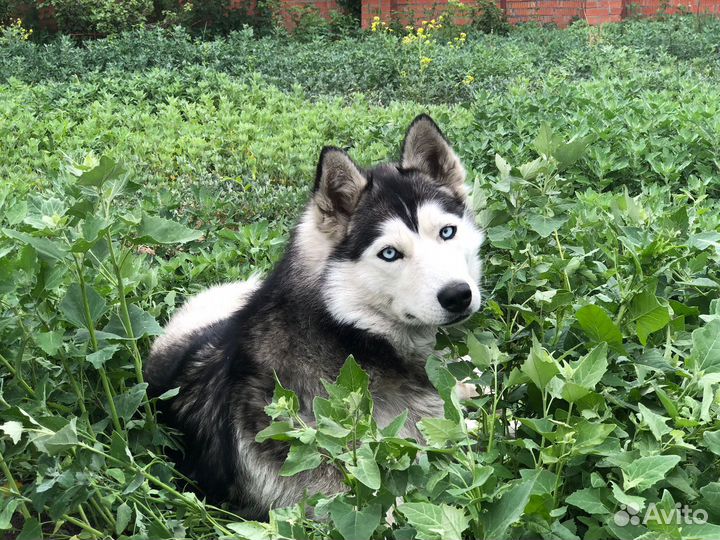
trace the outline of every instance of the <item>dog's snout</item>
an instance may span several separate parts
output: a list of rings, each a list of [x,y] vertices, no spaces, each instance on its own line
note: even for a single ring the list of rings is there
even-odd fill
[[[460,313],[467,309],[472,300],[472,291],[469,285],[464,282],[457,282],[446,286],[437,294],[437,299],[443,308],[453,313]]]

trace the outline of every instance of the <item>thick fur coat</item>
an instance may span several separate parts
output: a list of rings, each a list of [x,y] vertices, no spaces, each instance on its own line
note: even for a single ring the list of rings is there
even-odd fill
[[[412,123],[404,141],[401,162],[360,169],[343,150],[325,147],[320,157],[313,192],[281,262],[267,278],[216,286],[191,299],[175,314],[154,346],[144,371],[153,395],[180,386],[179,394],[164,405],[162,419],[184,433],[186,451],[181,466],[212,500],[229,502],[248,517],[263,517],[270,508],[294,504],[306,493],[342,490],[342,480],[332,468],[322,467],[289,478],[278,475],[288,448],[277,441],[255,442],[255,435],[270,423],[263,409],[272,399],[275,372],[281,383],[299,396],[301,415],[311,422],[313,397],[326,394],[320,379],[334,380],[348,355],[353,355],[369,375],[376,419],[382,427],[406,409],[410,415],[402,436],[421,438],[414,424],[422,417],[442,416],[442,402],[426,377],[424,364],[434,345],[438,326],[457,323],[469,317],[480,305],[479,279],[481,270],[478,252],[483,239],[467,202],[464,167],[434,122],[423,114]]]

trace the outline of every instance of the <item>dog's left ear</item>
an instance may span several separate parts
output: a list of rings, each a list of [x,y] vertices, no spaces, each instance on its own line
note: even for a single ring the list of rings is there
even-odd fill
[[[448,188],[461,199],[465,199],[467,195],[467,189],[465,185],[466,171],[460,160],[451,147],[438,127],[429,115],[422,114],[415,118],[408,130],[403,144],[401,168],[417,169],[426,174],[442,185]]]
[[[368,181],[362,172],[347,154],[342,150],[332,147],[325,147],[322,151],[317,168],[315,185],[313,195],[313,200],[318,211],[318,228],[337,241],[346,233],[349,221],[358,203],[363,192],[368,185]]]

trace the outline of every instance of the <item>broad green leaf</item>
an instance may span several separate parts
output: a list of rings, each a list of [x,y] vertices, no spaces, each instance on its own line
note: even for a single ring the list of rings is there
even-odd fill
[[[528,218],[528,223],[531,229],[538,233],[542,238],[546,238],[552,234],[556,230],[561,228],[561,226],[567,222],[569,218],[567,216],[555,217],[550,217],[542,215],[534,215]]]
[[[657,456],[652,456],[642,457],[630,463],[622,468],[624,481],[623,490],[636,489],[639,493],[651,487],[665,477],[667,473],[675,467],[681,460],[680,456],[674,455],[661,455]]]
[[[62,345],[63,339],[63,332],[57,331],[51,331],[45,332],[38,333],[35,337],[36,342],[45,353],[51,356],[55,355]]]
[[[358,448],[355,454],[356,460],[356,465],[347,465],[347,470],[359,481],[371,489],[380,489],[381,481],[380,471],[372,450],[367,444]]]
[[[608,365],[607,356],[607,344],[603,342],[596,346],[586,355],[577,361],[570,364],[573,370],[572,375],[569,380],[574,383],[586,389],[593,390],[607,370]]]
[[[622,334],[620,330],[601,307],[593,304],[590,304],[579,309],[576,314],[576,319],[587,336],[596,343],[605,342],[612,348],[618,351],[622,351]]]
[[[444,419],[425,418],[418,423],[418,427],[430,446],[444,447],[449,442],[458,442],[465,438],[464,432],[458,423],[452,420]]]
[[[119,345],[110,345],[90,354],[86,355],[86,360],[96,368],[94,369],[101,369],[107,361],[111,359],[114,355],[120,348]]]
[[[349,391],[361,390],[366,391],[369,386],[369,377],[352,356],[349,356],[346,360],[340,371],[339,375],[336,381],[337,385],[344,388]]]
[[[559,366],[556,360],[543,348],[534,335],[530,352],[521,367],[521,371],[527,375],[530,379],[540,390],[544,390],[551,379],[560,372]]]
[[[385,437],[397,437],[400,432],[404,427],[408,417],[408,410],[406,409],[385,427],[381,429],[381,434]]]
[[[712,451],[715,455],[720,455],[720,430],[712,432],[706,430],[703,434],[703,440],[706,447]]]
[[[287,441],[293,438],[286,434],[294,428],[287,422],[273,422],[272,424],[258,433],[255,438],[256,442],[261,443],[269,439]]]
[[[667,306],[662,306],[653,292],[647,290],[635,295],[630,305],[628,313],[629,319],[637,324],[637,335],[642,345],[646,345],[648,336],[652,333],[665,327],[671,320]]]
[[[15,421],[7,421],[0,425],[0,429],[11,439],[14,444],[16,444],[20,441],[23,431],[23,426],[21,422]]]
[[[464,510],[445,504],[438,505],[426,502],[400,504],[398,509],[417,531],[417,538],[421,540],[460,540],[463,533],[470,524]]]
[[[137,232],[138,236],[135,240],[135,243],[150,244],[167,244],[184,243],[196,240],[203,236],[203,232],[189,228],[179,223],[156,216],[153,216],[143,213],[142,219]]]
[[[322,462],[322,457],[314,444],[310,445],[299,443],[292,443],[288,456],[280,471],[280,476],[292,476],[306,470],[311,470],[317,468]]]
[[[644,497],[629,495],[624,492],[615,482],[611,482],[612,492],[614,498],[621,504],[637,509],[638,511],[644,508],[646,503],[646,499]]]
[[[44,537],[41,524],[37,518],[31,517],[24,522],[22,530],[15,540],[42,540]]]
[[[119,417],[123,418],[126,422],[130,420],[146,396],[146,390],[149,383],[140,383],[135,385],[128,390],[114,397],[115,407]]]
[[[490,349],[485,345],[479,342],[477,338],[471,333],[467,333],[466,343],[468,347],[468,351],[472,362],[476,367],[482,370],[489,368],[492,361],[492,355]]]
[[[589,514],[609,514],[610,510],[603,500],[603,495],[608,490],[601,488],[585,488],[576,491],[567,497],[566,496],[565,502],[581,509]]]
[[[672,428],[666,425],[666,422],[670,420],[670,419],[654,412],[649,409],[642,404],[639,404],[639,409],[642,415],[643,421],[648,427],[657,441],[661,441],[662,436],[672,431]]]
[[[126,172],[123,167],[106,156],[101,156],[99,164],[93,168],[80,174],[77,180],[77,184],[83,186],[100,188],[108,180],[117,178]]]
[[[576,162],[584,154],[588,144],[592,141],[592,136],[587,136],[572,139],[566,143],[561,144],[552,152],[552,156],[558,161],[559,168],[562,170]]]
[[[117,509],[116,514],[116,524],[115,531],[117,535],[120,535],[127,527],[130,521],[132,514],[132,509],[127,503],[123,502]]]
[[[13,516],[17,508],[22,501],[18,498],[14,498],[6,501],[4,506],[0,512],[0,531],[5,530],[11,529],[13,526],[11,522]]]
[[[67,255],[67,251],[62,245],[47,238],[37,237],[11,229],[3,228],[2,232],[9,237],[31,246],[41,255],[57,260],[63,260]]]
[[[64,319],[71,323],[78,328],[88,328],[87,320],[81,288],[78,283],[73,283],[68,289],[59,307]],[[90,324],[94,327],[98,321],[107,310],[107,305],[104,299],[91,287],[86,284],[85,289],[87,297],[88,307],[90,319]]]
[[[369,540],[373,533],[380,523],[382,512],[382,508],[380,504],[372,504],[360,510],[356,510],[353,506],[339,499],[335,499],[329,506],[333,523],[342,537],[346,540]]]
[[[278,535],[271,524],[252,521],[246,521],[248,522],[231,523],[227,524],[226,527],[239,535],[240,538],[251,540],[274,540],[278,538]]]
[[[67,425],[48,438],[42,441],[42,445],[47,453],[50,455],[55,455],[62,452],[67,449],[75,447],[78,443],[76,423],[78,418],[72,418]]]
[[[434,356],[430,356],[425,367],[429,380],[437,390],[444,403],[444,407],[445,417],[456,422],[460,422],[462,417],[460,402],[454,390],[457,382],[455,378],[444,365],[442,361]]]
[[[696,329],[692,334],[693,347],[691,355],[687,362],[688,367],[696,372],[715,373],[720,372],[720,319],[716,319],[711,321],[701,328]]]
[[[702,487],[699,491],[702,497],[702,506],[706,508],[720,508],[720,482],[711,482]]]
[[[162,328],[152,315],[134,304],[130,304],[128,307],[129,316],[134,339],[139,339],[146,336],[157,336],[163,333]],[[114,313],[107,325],[103,328],[103,332],[114,334],[122,338],[129,337],[121,320],[118,314]]]
[[[486,506],[486,512],[480,517],[485,527],[485,538],[489,540],[505,538],[508,528],[522,517],[529,500],[540,472],[536,471],[534,474],[519,482],[502,496],[500,500]]]

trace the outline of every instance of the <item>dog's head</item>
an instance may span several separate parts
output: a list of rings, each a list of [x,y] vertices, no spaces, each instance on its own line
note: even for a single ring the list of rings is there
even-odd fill
[[[416,327],[426,327],[454,324],[467,318],[479,308],[481,300],[479,286],[481,266],[478,252],[483,239],[467,201],[464,167],[431,117],[422,114],[413,121],[404,140],[400,165],[384,164],[365,170],[358,167],[344,151],[334,148],[325,148],[320,157],[313,196],[296,238],[305,257],[315,266],[327,307],[336,319],[364,328],[377,330],[389,324]]]

